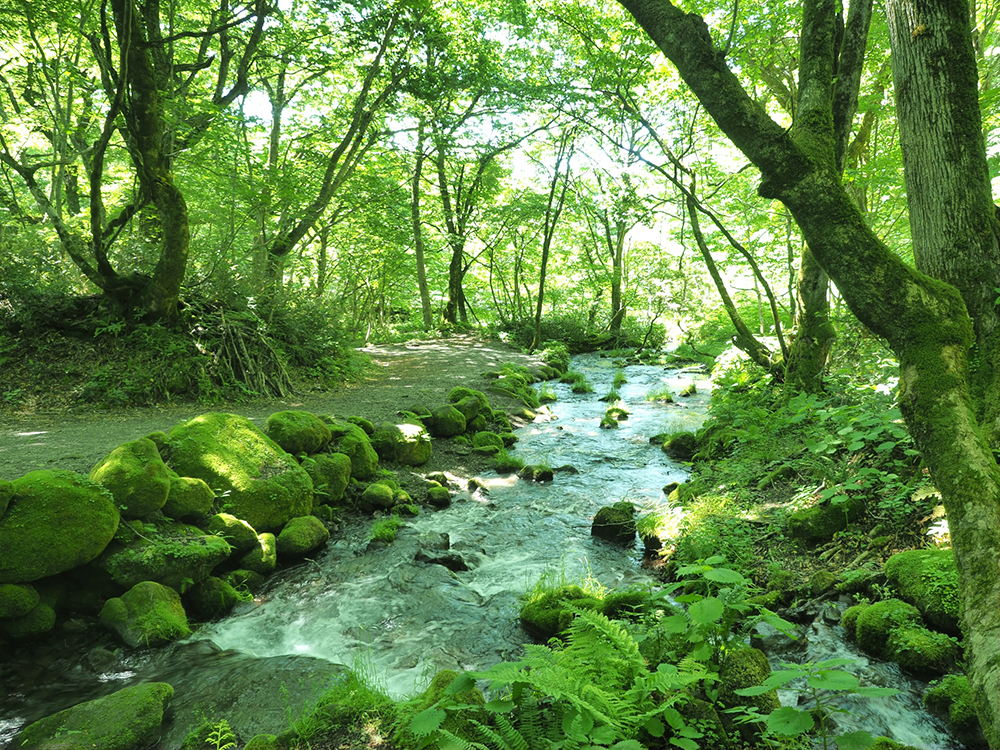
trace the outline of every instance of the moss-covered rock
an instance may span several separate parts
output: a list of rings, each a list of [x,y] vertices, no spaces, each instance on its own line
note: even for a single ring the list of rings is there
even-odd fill
[[[239,591],[257,592],[262,587],[266,580],[266,576],[260,573],[243,568],[230,571],[225,574],[223,579],[235,589]]]
[[[284,450],[293,455],[318,453],[329,444],[332,437],[331,429],[316,415],[305,411],[289,410],[274,413],[267,418],[263,432]]]
[[[244,747],[243,750],[282,750],[282,746],[279,741],[279,739],[276,735],[264,734],[259,734],[251,738]]]
[[[525,600],[520,611],[520,620],[526,631],[534,638],[543,643],[565,631],[572,622],[575,615],[568,605],[572,604],[573,607],[601,611],[603,607],[603,600],[589,594],[577,585],[561,586]]]
[[[450,506],[452,499],[451,493],[446,487],[438,486],[430,486],[427,491],[427,499],[428,503],[437,508],[446,508]]]
[[[13,482],[14,490],[7,511],[0,520],[0,583],[27,583],[83,565],[98,557],[113,538],[119,524],[119,512],[109,491],[100,485],[74,472],[55,470],[42,470],[29,473]]]
[[[954,639],[943,633],[935,632],[921,626],[903,626],[890,631],[885,651],[887,657],[908,671],[923,677],[940,676],[951,670],[960,659],[961,650]]]
[[[352,465],[349,457],[342,453],[317,454],[305,459],[301,464],[313,481],[314,491],[314,499],[316,503],[335,503],[343,499],[345,490],[349,483]]]
[[[902,599],[916,606],[928,624],[953,636],[960,636],[958,578],[954,555],[950,549],[921,549],[901,552],[889,558],[885,563],[884,570],[887,579],[898,591]]]
[[[154,581],[170,587],[181,593],[208,576],[213,568],[230,556],[232,549],[223,538],[210,534],[206,535],[200,529],[175,523],[163,526],[155,538],[139,538],[127,545],[116,543],[110,546],[95,564],[107,572],[117,584],[124,588],[130,588],[143,581]]]
[[[788,518],[788,528],[790,535],[810,543],[817,543],[831,540],[835,534],[860,518],[864,510],[865,504],[864,499],[856,495],[843,504],[835,505],[828,501],[824,501],[813,506],[790,514]]]
[[[595,515],[592,523],[591,534],[595,536],[617,544],[628,545],[634,544],[637,532],[636,513],[635,505],[627,501],[621,501],[609,506],[602,507]]]
[[[369,481],[374,477],[378,467],[378,455],[371,443],[369,436],[362,428],[352,423],[341,420],[328,420],[333,437],[331,444],[333,452],[341,453],[348,456],[351,464],[350,476],[360,481]]]
[[[375,427],[371,421],[361,416],[352,415],[346,417],[346,421],[347,421],[361,428],[366,434],[370,436],[374,433]]]
[[[856,640],[856,631],[857,621],[861,614],[870,605],[866,604],[859,604],[848,608],[841,617],[840,625],[841,623],[849,640]]]
[[[50,632],[54,627],[56,620],[56,610],[47,603],[39,603],[24,615],[8,618],[0,619],[0,635],[12,640],[23,640]]]
[[[455,387],[449,393],[447,399],[449,403],[456,404],[470,397],[474,397],[479,403],[479,408],[477,413],[491,414],[491,408],[487,396],[481,391],[472,389],[465,387]]]
[[[101,624],[114,632],[130,647],[155,647],[188,636],[190,632],[185,611],[175,589],[150,581],[137,584],[119,598],[108,599],[101,611],[99,618]]]
[[[466,418],[455,406],[448,404],[433,409],[431,417],[424,419],[432,436],[446,438],[462,434],[466,431]]]
[[[668,434],[662,444],[662,451],[672,458],[682,461],[690,461],[697,451],[697,439],[695,433],[682,431]]]
[[[290,520],[278,535],[276,541],[278,555],[305,555],[325,545],[330,537],[329,531],[318,518],[311,515]]]
[[[491,447],[499,450],[506,447],[503,438],[499,435],[495,433],[487,431],[482,431],[474,434],[472,439],[472,443],[475,448]]]
[[[258,535],[256,545],[243,555],[239,560],[240,567],[266,576],[275,570],[277,563],[277,553],[276,538],[274,534],[267,532]]]
[[[20,617],[27,614],[38,605],[40,599],[37,590],[29,584],[0,584],[0,618]]]
[[[951,674],[946,676],[938,683],[932,683],[923,697],[924,704],[930,711],[947,720],[952,730],[968,745],[973,745],[968,740],[976,737],[982,730],[976,713],[970,686],[968,679],[965,675]]]
[[[230,545],[233,555],[245,552],[257,545],[258,532],[247,522],[227,513],[219,513],[209,519],[206,529],[207,533],[219,537],[224,540]]]
[[[90,479],[108,488],[124,518],[143,518],[151,515],[163,507],[169,494],[172,473],[163,461],[155,444],[146,437],[119,446],[90,470]]]
[[[0,517],[2,517],[6,511],[14,492],[14,486],[13,482],[5,480],[0,480]]]
[[[868,750],[920,750],[914,746],[902,744],[886,737],[878,737],[873,744],[868,747]]]
[[[21,750],[125,750],[137,750],[152,746],[158,741],[164,712],[174,693],[172,686],[166,683],[145,683],[125,688],[101,698],[74,706],[31,724],[18,736],[17,747]]]
[[[861,611],[856,620],[855,633],[857,644],[867,652],[877,655],[886,655],[890,633],[897,628],[919,626],[923,625],[919,611],[911,605],[898,599],[888,599],[872,604]]]
[[[219,619],[227,615],[242,598],[233,586],[225,580],[210,575],[202,581],[191,587],[184,597],[184,605],[187,611],[196,619],[200,621],[209,621]]]
[[[426,428],[415,419],[411,422],[395,422],[385,421],[380,424],[372,436],[371,441],[381,460],[392,461],[411,466],[421,465],[429,461],[433,454],[431,437]]]
[[[756,709],[758,714],[765,716],[781,706],[775,689],[755,696],[737,695],[735,691],[740,689],[759,686],[771,675],[770,666],[764,653],[756,648],[737,648],[727,652],[719,673],[719,703],[727,709],[742,705]],[[741,740],[755,747],[760,737],[760,728],[752,724],[740,724],[731,728],[739,733]]]
[[[392,507],[394,503],[395,490],[391,485],[381,482],[377,482],[368,486],[362,493],[359,499],[359,509],[365,512],[373,512],[379,510],[386,510]]]
[[[454,402],[453,406],[464,415],[467,425],[479,415],[481,408],[481,403],[477,397],[471,395]]]
[[[837,577],[833,572],[826,570],[818,570],[810,576],[808,583],[808,594],[812,597],[818,597],[823,595],[832,589],[836,583]]]
[[[174,427],[169,433],[170,465],[179,475],[201,479],[222,495],[222,510],[246,521],[258,531],[278,529],[291,518],[309,514],[312,507],[312,480],[295,459],[264,434],[248,419],[232,414],[208,413]]]
[[[204,480],[188,477],[182,477],[171,471],[170,490],[162,510],[163,514],[170,518],[181,520],[192,520],[199,521],[204,519],[210,515],[215,498],[213,491]]]

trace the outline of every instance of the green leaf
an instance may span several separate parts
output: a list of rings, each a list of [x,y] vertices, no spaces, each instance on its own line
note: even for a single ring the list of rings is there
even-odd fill
[[[665,733],[665,726],[661,720],[658,717],[654,716],[646,720],[642,727],[653,737],[658,738],[662,738]]]
[[[715,568],[705,572],[704,577],[709,580],[720,583],[743,583],[747,580],[738,572],[730,569],[722,568]]]
[[[850,443],[847,447],[848,450],[852,452],[857,451],[864,447],[864,440],[857,440]]]
[[[879,453],[890,451],[896,446],[896,441],[886,441],[876,446],[875,451]]]
[[[771,712],[766,719],[767,728],[771,733],[787,737],[793,737],[809,731],[814,727],[814,720],[809,713],[790,707],[781,707]]]
[[[854,675],[838,670],[821,671],[819,674],[810,676],[807,680],[807,684],[812,688],[830,690],[853,690],[859,687],[859,681]]]
[[[475,687],[475,681],[468,673],[464,672],[455,677],[447,687],[444,692],[445,695],[454,695],[471,690]]]
[[[692,593],[690,594],[684,594],[676,597],[675,601],[679,603],[690,603],[699,601],[705,597],[700,594]]]
[[[669,740],[670,744],[683,749],[681,750],[699,750],[699,746],[698,743],[691,739],[674,737]]]
[[[678,710],[671,707],[666,707],[662,712],[662,714],[667,723],[674,731],[678,731],[685,726],[685,722],[682,716]]]
[[[864,750],[875,743],[875,739],[870,733],[863,731],[857,731],[843,734],[836,737],[835,741],[839,750]]]
[[[617,743],[610,748],[610,750],[646,750],[637,740],[624,740]]]
[[[686,632],[689,626],[689,622],[687,617],[683,615],[673,615],[663,619],[661,623],[664,632],[668,634],[677,634]]]
[[[423,710],[414,716],[410,723],[410,731],[418,737],[430,734],[436,731],[442,724],[447,717],[447,713],[443,710],[433,707]]]
[[[725,562],[726,560],[725,556],[719,555],[714,555],[704,560],[705,565],[719,565]]]
[[[707,597],[699,601],[691,604],[688,609],[688,613],[693,621],[696,623],[705,625],[717,622],[722,618],[725,610],[725,606],[722,601],[714,597]]]
[[[509,700],[498,699],[496,700],[492,700],[483,705],[482,708],[487,711],[493,713],[507,713],[511,711],[515,708],[514,702]]]
[[[833,668],[855,664],[859,661],[858,660],[849,658],[836,658],[818,662],[812,665],[816,671],[821,671]],[[791,668],[798,668],[800,665],[790,664]]]
[[[762,685],[760,685],[734,690],[737,695],[744,696],[757,696],[769,692],[775,688]]]

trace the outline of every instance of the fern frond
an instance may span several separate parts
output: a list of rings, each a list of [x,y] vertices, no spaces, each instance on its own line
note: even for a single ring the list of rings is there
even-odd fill
[[[567,639],[569,644],[560,656],[560,663],[571,664],[574,670],[586,669],[593,681],[611,688],[628,689],[646,670],[646,662],[639,650],[638,645],[624,626],[601,613],[588,610],[580,610],[570,626]]]
[[[441,728],[437,733],[435,739],[439,748],[447,747],[450,750],[506,750],[502,748],[497,749],[478,742],[468,740],[448,730]],[[442,742],[442,739],[447,740],[447,743]]]
[[[496,729],[476,721],[470,722],[475,726],[478,733],[485,743],[497,750],[531,750],[529,743],[523,735],[502,715],[497,715],[495,719],[496,723]]]

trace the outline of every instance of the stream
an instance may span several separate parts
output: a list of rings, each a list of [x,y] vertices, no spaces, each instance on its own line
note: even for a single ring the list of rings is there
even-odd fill
[[[391,695],[400,698],[421,689],[439,669],[483,669],[503,659],[517,658],[528,638],[518,622],[518,598],[541,578],[574,581],[590,576],[609,588],[650,581],[641,567],[641,546],[628,550],[590,537],[590,521],[599,507],[624,499],[646,508],[665,502],[661,487],[686,477],[686,470],[648,442],[654,434],[698,427],[704,418],[710,387],[703,374],[645,366],[628,366],[620,397],[630,414],[615,431],[598,428],[607,405],[597,399],[609,390],[618,368],[611,359],[581,354],[572,365],[590,379],[595,393],[576,396],[566,384],[550,383],[558,398],[534,423],[518,431],[516,454],[529,464],[543,463],[559,470],[550,484],[490,474],[480,478],[485,488],[457,493],[450,508],[409,518],[391,545],[367,542],[368,522],[347,525],[314,560],[276,573],[259,596],[222,621],[202,626],[189,640],[155,652],[118,659],[99,648],[85,654],[36,654],[0,674],[0,747],[9,742],[21,726],[60,709],[140,681],[168,681],[176,688],[158,749],[175,750],[198,718],[227,717],[244,743],[256,732],[278,733],[351,665],[377,676]],[[919,705],[920,684],[915,700],[882,699],[878,711],[858,710],[864,729],[895,737],[925,750],[961,748]],[[846,649],[834,627],[808,636],[808,659],[834,658]],[[899,687],[906,679],[893,667],[855,655],[864,662],[863,683]],[[672,405],[646,401],[646,393],[665,384],[674,394],[693,381],[699,392]],[[798,697],[790,692],[781,698],[792,705]]]

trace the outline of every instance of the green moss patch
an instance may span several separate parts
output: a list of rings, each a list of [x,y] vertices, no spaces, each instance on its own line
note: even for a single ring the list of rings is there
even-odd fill
[[[163,462],[155,443],[147,437],[118,446],[90,471],[90,479],[107,488],[112,494],[124,518],[143,518],[151,515],[163,507],[170,491],[172,473]]]
[[[176,590],[154,582],[148,581],[137,584],[119,598],[108,599],[98,618],[102,625],[117,634],[130,647],[155,647],[188,636],[190,632],[185,611]]]
[[[954,555],[951,550],[920,549],[902,552],[892,556],[885,564],[884,571],[888,580],[899,592],[901,598],[917,607],[928,624],[954,636],[960,636],[958,576]]]

